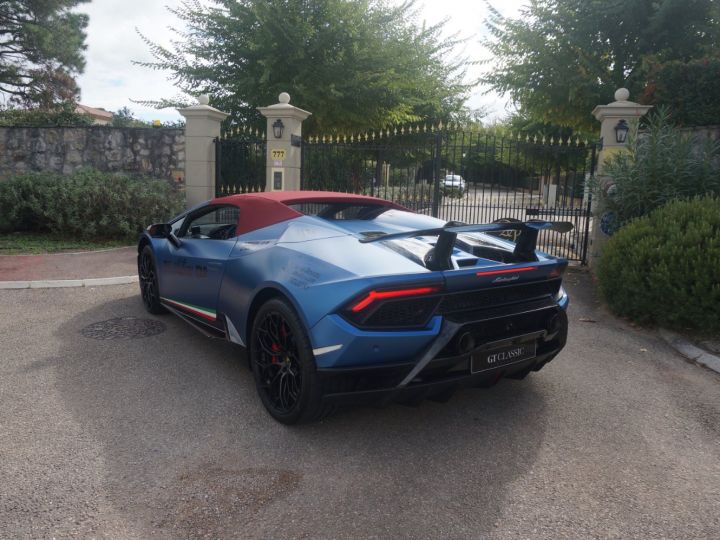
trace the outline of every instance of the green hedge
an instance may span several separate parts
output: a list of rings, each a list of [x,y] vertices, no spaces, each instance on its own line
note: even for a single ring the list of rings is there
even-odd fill
[[[36,109],[0,109],[0,126],[46,127],[67,126],[87,126],[93,124],[93,119],[88,115],[75,112],[75,105],[70,103],[65,103],[52,110]]]
[[[184,199],[167,180],[140,178],[91,170],[82,170],[70,176],[45,173],[31,173],[0,182],[0,232],[36,232],[83,239],[132,239],[148,224],[165,221],[181,211]]]
[[[720,58],[707,58],[688,62],[674,61],[656,65],[651,68],[648,83],[641,99],[643,103],[653,105],[664,105],[671,108],[673,119],[680,124],[690,126],[702,126],[720,124]]]
[[[610,239],[599,262],[598,273],[601,292],[613,311],[642,323],[651,323],[681,330],[689,329],[705,333],[720,332],[720,197],[705,197],[681,201],[674,201],[625,226]]]

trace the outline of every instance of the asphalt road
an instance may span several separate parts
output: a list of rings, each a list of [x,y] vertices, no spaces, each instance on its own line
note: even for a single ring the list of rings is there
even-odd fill
[[[0,291],[0,537],[5,538],[469,538],[716,538],[720,537],[720,377],[680,358],[653,335],[598,311],[587,275],[571,272],[568,281],[571,297],[569,346],[547,368],[523,381],[503,381],[491,390],[463,390],[445,405],[427,401],[419,406],[348,410],[315,425],[288,428],[273,422],[260,406],[241,348],[205,338],[173,317],[149,317],[164,322],[165,331],[150,337],[114,341],[83,329],[94,323],[120,317],[145,317],[135,286],[72,289]]]

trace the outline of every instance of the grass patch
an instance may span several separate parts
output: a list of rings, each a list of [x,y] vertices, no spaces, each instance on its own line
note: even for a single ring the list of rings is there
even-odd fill
[[[46,234],[17,232],[19,233],[12,233],[0,234],[0,255],[16,255],[23,254],[28,255],[64,252],[89,251],[127,246],[131,244],[126,240],[88,240],[65,238]]]

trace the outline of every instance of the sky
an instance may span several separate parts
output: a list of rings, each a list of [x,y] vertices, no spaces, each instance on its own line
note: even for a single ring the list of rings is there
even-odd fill
[[[180,5],[180,0],[93,0],[88,4],[83,4],[80,9],[89,15],[85,72],[77,79],[81,89],[81,103],[114,111],[126,106],[140,119],[167,121],[181,119],[174,109],[157,110],[139,105],[130,100],[150,100],[178,96],[179,92],[168,79],[168,73],[133,65],[132,61],[152,60],[147,46],[137,33],[136,29],[159,44],[168,44],[173,36],[170,27],[181,22],[164,7]],[[447,17],[446,32],[450,34],[457,33],[468,40],[460,52],[474,59],[485,59],[489,55],[479,43],[483,35],[483,21],[486,16],[486,5],[479,0],[419,0],[420,18],[433,25]],[[507,99],[494,93],[485,94],[486,88],[479,87],[474,89],[467,104],[471,108],[484,108],[488,113],[487,120],[502,118],[511,107]],[[504,15],[515,16],[526,0],[504,0],[492,2]],[[468,74],[469,78],[476,78],[482,68],[474,66]]]

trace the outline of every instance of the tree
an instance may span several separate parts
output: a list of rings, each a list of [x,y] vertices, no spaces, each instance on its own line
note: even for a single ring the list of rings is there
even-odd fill
[[[419,27],[415,23],[415,0],[409,0],[399,6],[391,6],[382,0],[214,0],[209,8],[194,0],[187,0],[178,9],[169,9],[187,26],[167,48],[146,39],[155,61],[137,63],[154,69],[167,70],[180,89],[189,94],[209,93],[213,104],[231,113],[236,122],[251,122],[259,118],[256,107],[274,103],[281,91],[290,91],[294,104],[312,111],[307,127],[319,130],[365,130],[400,122],[445,120],[460,112],[469,86],[463,83],[467,61],[461,58],[450,59],[458,38],[441,38],[443,24]],[[164,100],[154,105],[167,107],[172,101]]]
[[[643,90],[649,61],[688,60],[702,55],[712,49],[720,36],[720,22],[717,17],[717,9],[710,0],[531,0],[519,18],[506,18],[489,5],[490,15],[485,24],[491,36],[485,43],[494,58],[494,65],[482,80],[498,92],[507,92],[523,114],[533,120],[577,128],[597,129],[589,113],[597,104],[612,102],[614,90],[625,86],[638,99]]]
[[[77,6],[90,0],[3,0],[0,4],[0,92],[10,95],[12,102],[26,106],[50,107],[56,103],[74,99],[79,92],[73,76],[81,73],[84,67],[85,32],[88,22],[88,16],[71,10]]]

